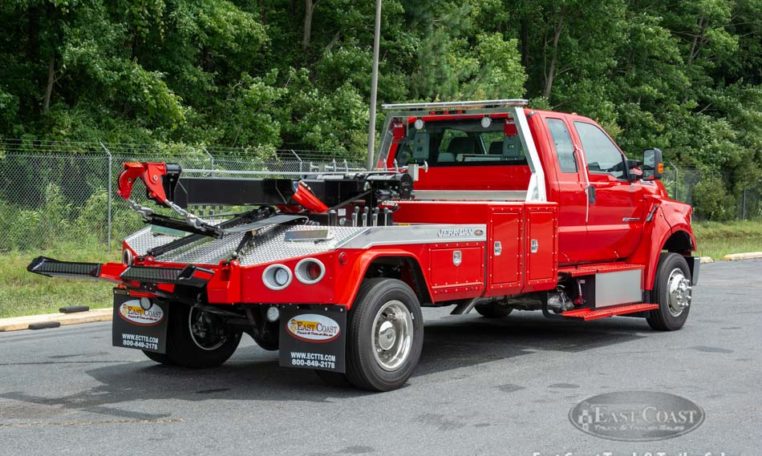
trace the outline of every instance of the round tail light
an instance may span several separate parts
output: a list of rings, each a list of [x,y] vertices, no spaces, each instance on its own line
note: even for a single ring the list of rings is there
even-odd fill
[[[125,248],[122,253],[122,261],[124,265],[130,266],[132,265],[134,260],[134,256],[131,250]]]
[[[312,258],[306,258],[298,262],[295,269],[295,275],[300,282],[307,285],[311,285],[321,281],[325,274],[325,266],[320,260]]]
[[[267,267],[263,272],[262,279],[265,286],[272,290],[281,290],[287,287],[292,282],[292,273],[289,268],[281,264],[274,264]]]

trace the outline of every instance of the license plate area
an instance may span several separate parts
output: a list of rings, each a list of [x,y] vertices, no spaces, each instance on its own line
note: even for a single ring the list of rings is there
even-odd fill
[[[113,318],[112,329],[112,342],[114,346],[136,349],[159,353],[166,353],[166,339],[169,315],[169,307],[167,303],[145,298],[137,298],[130,296],[126,290],[116,288],[114,292]]]

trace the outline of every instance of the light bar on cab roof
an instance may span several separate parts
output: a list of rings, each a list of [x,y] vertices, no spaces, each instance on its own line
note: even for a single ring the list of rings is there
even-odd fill
[[[383,104],[382,109],[386,111],[401,111],[408,112],[440,110],[452,111],[454,110],[463,111],[467,111],[504,108],[509,107],[524,107],[528,105],[528,100],[524,99],[499,99],[497,100],[461,101],[445,102],[404,103],[394,104]]]

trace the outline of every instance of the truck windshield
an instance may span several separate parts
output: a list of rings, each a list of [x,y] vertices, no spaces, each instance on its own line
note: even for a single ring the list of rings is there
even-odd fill
[[[401,141],[395,158],[399,166],[414,164],[434,166],[503,165],[526,165],[527,161],[525,151],[521,140],[511,119],[474,118],[470,119],[434,121],[425,122],[421,119],[409,125],[405,136]]]

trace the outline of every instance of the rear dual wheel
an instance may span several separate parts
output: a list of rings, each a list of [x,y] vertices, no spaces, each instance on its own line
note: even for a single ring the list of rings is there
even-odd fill
[[[362,389],[373,391],[387,391],[401,387],[408,380],[418,363],[423,345],[423,319],[418,298],[408,284],[396,279],[377,278],[364,281],[360,289],[357,298],[350,312],[346,344],[346,374],[318,371],[318,376],[330,385],[343,386],[350,384]]]
[[[178,303],[172,303],[169,315],[166,344],[166,354],[144,351],[145,355],[153,361],[163,364],[192,368],[205,368],[219,366],[232,356],[240,341],[242,331],[231,328],[217,315]]]

